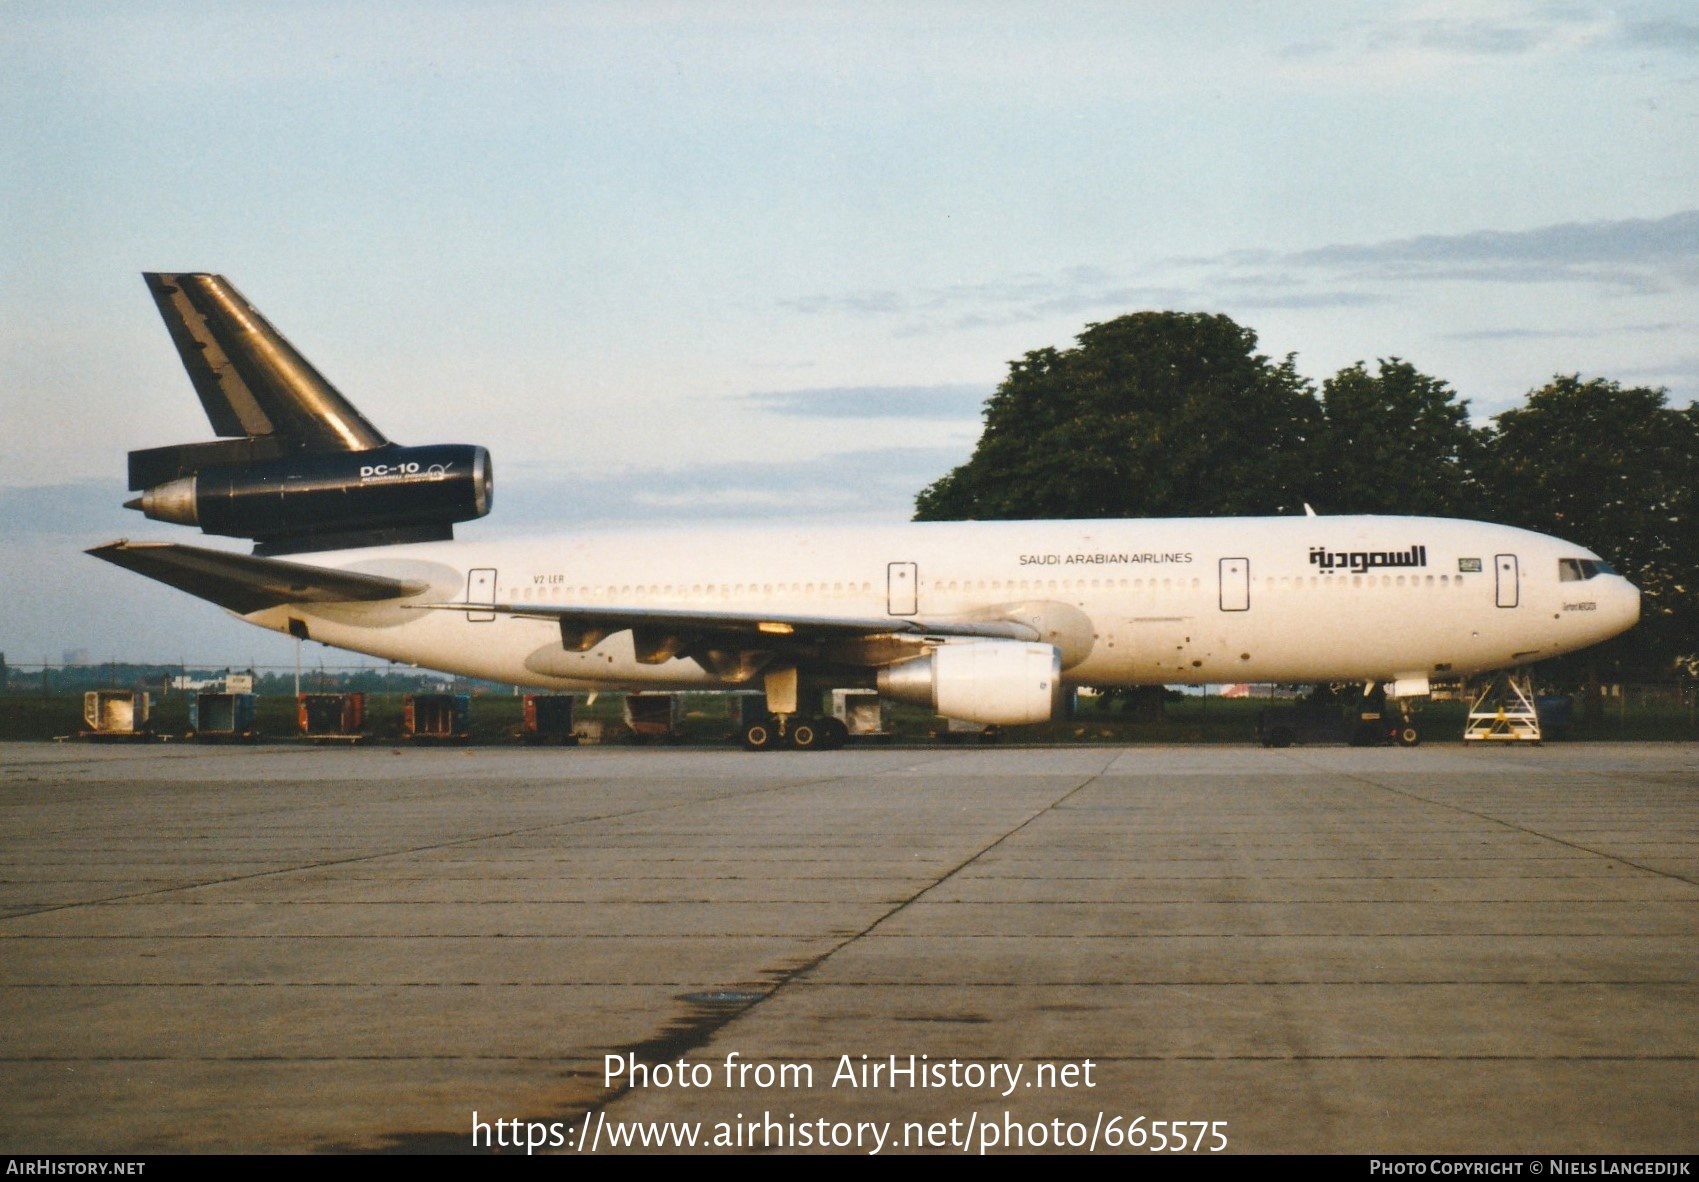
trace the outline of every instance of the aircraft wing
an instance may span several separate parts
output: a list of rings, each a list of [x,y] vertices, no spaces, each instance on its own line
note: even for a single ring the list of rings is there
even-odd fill
[[[86,551],[96,557],[154,579],[242,615],[290,603],[321,602],[378,601],[416,596],[428,588],[426,584],[178,544],[120,540]]]
[[[695,610],[468,602],[464,601],[409,605],[419,609],[491,614],[557,622],[566,651],[587,652],[607,636],[631,630],[640,662],[657,663],[675,656],[694,656],[716,650],[795,652],[834,642],[853,642],[878,637],[972,637],[1026,640],[1039,640],[1039,630],[1021,621],[1004,618],[960,619],[911,619],[899,617],[843,617]]]

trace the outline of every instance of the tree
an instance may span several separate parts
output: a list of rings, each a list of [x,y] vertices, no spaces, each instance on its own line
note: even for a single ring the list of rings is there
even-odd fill
[[[1640,673],[1664,673],[1699,652],[1699,522],[1699,410],[1668,408],[1666,391],[1561,375],[1529,395],[1526,406],[1497,415],[1488,448],[1497,519],[1588,546],[1642,589],[1642,622],[1636,630],[1612,644],[1612,657]]]
[[[1145,311],[1087,327],[1072,350],[1040,349],[1011,364],[1009,376],[987,403],[984,431],[971,459],[923,491],[917,499],[917,520],[1135,517],[1282,513],[1298,510],[1311,484],[1310,449],[1321,411],[1309,383],[1296,372],[1291,356],[1278,364],[1255,352],[1256,334],[1221,315]]]
[[[1370,375],[1361,361],[1325,381],[1322,394],[1323,423],[1317,450],[1317,507],[1326,513],[1377,513],[1474,517],[1481,513],[1481,491],[1476,475],[1487,432],[1470,426],[1467,405],[1449,386],[1396,357],[1378,361],[1378,373]]]

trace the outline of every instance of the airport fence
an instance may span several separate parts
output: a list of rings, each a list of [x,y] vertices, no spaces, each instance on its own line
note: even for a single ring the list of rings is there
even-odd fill
[[[9,663],[0,655],[0,740],[49,739],[78,732],[84,692],[118,688],[149,692],[158,729],[167,734],[186,731],[190,696],[204,690],[219,690],[231,672],[253,676],[261,734],[269,739],[289,739],[296,734],[295,694],[363,691],[367,696],[371,734],[380,741],[400,735],[403,696],[418,693],[466,693],[473,697],[473,742],[506,742],[517,734],[523,710],[521,687],[372,662],[302,666],[227,666],[193,662],[143,663],[74,661]],[[1068,718],[1040,726],[1014,729],[1002,737],[1005,742],[1126,743],[1242,743],[1254,740],[1258,713],[1266,706],[1288,704],[1310,688],[1264,684],[1170,688],[1153,710],[1148,696],[1141,701],[1121,694],[1103,698],[1082,690]],[[1573,694],[1569,725],[1550,729],[1551,740],[1699,740],[1699,680],[1679,681],[1604,685],[1592,711],[1581,694]],[[735,699],[727,693],[686,694],[684,734],[688,741],[728,741],[735,728]],[[1422,703],[1418,719],[1426,741],[1460,741],[1470,696],[1466,689]],[[948,735],[936,717],[921,709],[897,705],[892,708],[892,726],[900,742],[941,737],[971,742],[971,736]],[[577,695],[578,717],[618,720],[621,694]]]

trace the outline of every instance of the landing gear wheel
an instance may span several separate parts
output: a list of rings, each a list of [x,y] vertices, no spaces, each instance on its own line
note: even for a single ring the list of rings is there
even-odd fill
[[[1420,732],[1414,725],[1405,725],[1398,728],[1395,734],[1396,741],[1400,746],[1409,747],[1417,746],[1420,741]]]
[[[826,746],[819,722],[811,719],[792,720],[789,732],[789,739],[793,748],[800,751],[816,750]]]
[[[777,738],[776,724],[770,718],[746,724],[740,737],[743,747],[750,751],[763,751],[772,748]]]
[[[822,748],[829,750],[837,750],[845,746],[849,736],[848,727],[842,720],[834,717],[820,719],[819,726],[822,737]]]

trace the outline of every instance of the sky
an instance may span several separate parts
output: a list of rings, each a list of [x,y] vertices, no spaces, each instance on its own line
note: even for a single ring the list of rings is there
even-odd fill
[[[1679,406],[1699,396],[1699,15],[1686,3],[870,3],[409,2],[385,4],[0,1],[0,649],[15,666],[85,650],[96,660],[288,664],[292,643],[81,553],[114,537],[209,540],[123,510],[126,451],[211,437],[139,273],[148,269],[222,272],[393,440],[485,444],[496,460],[496,510],[463,538],[732,518],[905,520],[917,492],[971,454],[983,401],[1025,352],[1069,345],[1086,325],[1147,308],[1227,313],[1317,382],[1355,361],[1397,356],[1452,384],[1483,422],[1560,372],[1663,387]]]

